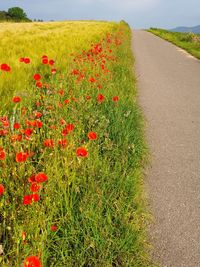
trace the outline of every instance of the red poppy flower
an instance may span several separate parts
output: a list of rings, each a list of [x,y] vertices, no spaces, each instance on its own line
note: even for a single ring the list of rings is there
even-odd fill
[[[117,96],[115,96],[112,98],[113,102],[118,102],[119,101],[119,97]]]
[[[26,237],[26,232],[22,232],[22,240],[25,241]]]
[[[24,264],[23,267],[42,267],[42,265],[38,257],[34,256],[30,256],[28,257],[24,260]]]
[[[78,73],[80,72],[76,69],[72,70],[71,74],[76,75],[80,74]]]
[[[98,102],[100,103],[104,101],[104,96],[101,94],[100,93],[97,97]]]
[[[86,149],[82,147],[79,147],[76,151],[77,156],[80,157],[87,157],[88,153]]]
[[[69,133],[67,129],[66,128],[62,130],[62,136],[65,136]]]
[[[58,227],[56,225],[52,225],[51,227],[51,231],[55,231],[53,232],[57,231]]]
[[[35,115],[36,118],[40,118],[42,115],[42,113],[40,112],[36,112]]]
[[[90,100],[91,98],[91,96],[86,96],[86,100]]]
[[[16,154],[16,162],[25,162],[26,161],[28,157],[28,153],[26,152],[27,153],[21,152],[20,152]]]
[[[65,148],[67,145],[67,140],[65,139],[61,139],[63,140],[59,140],[58,143],[62,148]]]
[[[69,100],[64,100],[64,104],[69,104]]]
[[[21,101],[21,98],[18,96],[14,96],[12,100],[14,103],[17,103]]]
[[[32,195],[25,195],[23,199],[23,204],[26,205],[30,205],[32,202]]]
[[[92,77],[91,78],[90,76],[89,81],[92,83],[96,82],[96,79]]]
[[[28,178],[28,182],[32,183],[36,182],[35,177],[36,175],[33,174],[32,176]]]
[[[40,81],[36,82],[36,87],[41,88],[42,88],[43,85],[42,82],[38,82]]]
[[[41,122],[43,121],[38,121],[40,120],[36,121],[36,124],[39,129],[42,128],[43,123]]]
[[[64,94],[64,90],[63,89],[59,89],[58,91],[58,95],[59,93],[62,97]]]
[[[47,63],[48,65],[48,58],[46,57],[42,59],[42,63],[46,65]]]
[[[3,185],[4,184],[0,184],[0,195],[1,197],[4,193],[5,189]]]
[[[16,124],[15,122],[13,126],[15,130],[16,128],[16,130],[20,128],[20,124],[16,122]]]
[[[53,148],[54,147],[54,143],[52,139],[46,139],[43,143],[45,147],[49,147]]]
[[[8,128],[9,126],[9,121],[3,121],[2,123],[4,128]]]
[[[23,130],[23,132],[26,136],[30,137],[32,135],[33,131],[34,130],[30,128],[26,128],[28,129]]]
[[[4,160],[6,155],[3,149],[0,148],[0,160]]]
[[[68,124],[66,127],[66,128],[68,132],[73,131],[75,127],[74,126],[73,124]]]
[[[30,63],[30,59],[28,58],[24,58],[24,62],[25,64],[29,64]]]
[[[55,60],[49,60],[49,65],[53,66],[55,62],[53,61]]]
[[[30,187],[30,191],[34,192],[38,192],[40,188],[40,186],[37,182],[33,182]]]
[[[35,174],[35,181],[38,182],[44,182],[48,180],[48,178],[46,174],[42,172],[40,174],[39,172],[36,176]]]
[[[19,62],[24,62],[24,58],[22,56],[20,59],[19,57]]]
[[[4,63],[0,65],[0,68],[1,70],[9,72],[11,69],[9,65],[8,67],[8,65]]]
[[[22,139],[22,134],[17,134],[19,135],[12,135],[11,137],[11,141],[15,142],[16,141],[21,141]]]
[[[33,203],[34,202],[38,202],[40,200],[40,196],[36,193],[37,194],[33,194],[31,195]]]
[[[33,78],[34,78],[35,81],[39,81],[41,78],[40,74],[35,74]]]
[[[56,74],[57,71],[54,67],[52,70],[51,68],[51,73],[54,74]]]
[[[97,135],[96,132],[89,132],[88,134],[88,138],[91,140],[96,140],[97,139]]]
[[[0,130],[0,136],[4,136],[8,134],[8,130]]]

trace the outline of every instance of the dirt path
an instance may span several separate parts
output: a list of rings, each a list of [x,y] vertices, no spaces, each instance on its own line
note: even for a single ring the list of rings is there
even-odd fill
[[[138,78],[139,96],[140,103],[144,111],[147,121],[147,137],[149,142],[152,155],[152,166],[147,172],[146,184],[150,203],[155,218],[155,222],[150,229],[150,233],[155,250],[154,257],[160,262],[162,267],[200,267],[200,62],[182,51],[175,46],[149,33],[142,31],[134,31],[133,36],[133,49],[136,59],[136,74]]]

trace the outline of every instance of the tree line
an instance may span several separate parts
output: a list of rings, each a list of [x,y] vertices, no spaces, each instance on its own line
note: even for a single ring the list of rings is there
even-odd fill
[[[21,22],[19,21],[29,22],[32,20],[28,18],[27,15],[22,8],[18,7],[11,7],[13,8],[9,8],[8,11],[0,11],[0,21],[12,21]]]

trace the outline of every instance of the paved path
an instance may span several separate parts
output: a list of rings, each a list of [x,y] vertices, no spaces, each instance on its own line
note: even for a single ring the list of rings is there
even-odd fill
[[[183,52],[175,46],[149,33],[142,31],[134,31],[133,35],[133,48],[136,59],[136,73],[138,80],[139,100],[147,120],[147,137],[149,142],[152,155],[152,167],[147,170],[146,186],[148,191],[149,201],[155,218],[155,222],[151,227],[150,233],[155,250],[154,256],[162,267],[200,267],[200,61],[197,60]]]

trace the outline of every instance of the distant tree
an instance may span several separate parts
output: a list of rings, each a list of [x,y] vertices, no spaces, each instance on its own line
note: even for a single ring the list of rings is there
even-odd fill
[[[27,16],[23,9],[19,7],[11,7],[13,8],[9,8],[7,13],[8,13],[9,16],[16,20],[27,20]]]

